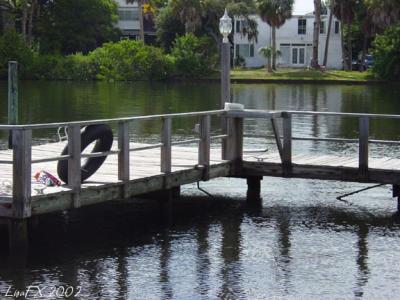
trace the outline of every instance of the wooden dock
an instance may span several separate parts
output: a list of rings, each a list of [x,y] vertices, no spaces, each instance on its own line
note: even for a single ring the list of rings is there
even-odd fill
[[[393,145],[400,145],[399,141],[370,140],[369,135],[369,119],[400,119],[398,115],[384,115],[291,111],[228,110],[135,117],[105,120],[29,125],[0,125],[0,130],[12,131],[12,150],[0,150],[0,172],[3,187],[0,196],[0,217],[10,220],[10,228],[19,233],[9,234],[16,244],[22,240],[25,233],[25,220],[36,215],[129,198],[139,195],[160,191],[169,191],[182,185],[220,177],[247,178],[249,201],[257,201],[260,197],[260,181],[263,176],[275,176],[378,183],[393,185],[393,197],[399,197],[400,173],[400,160],[382,154],[380,158],[371,158],[369,154],[369,145],[373,143]],[[297,137],[292,135],[292,118],[296,115],[331,116],[342,118],[357,118],[359,122],[359,139],[317,138]],[[81,129],[87,125],[109,124],[117,127],[116,137],[111,150],[106,152],[81,152]],[[357,143],[359,152],[357,157],[348,157],[337,155],[318,155],[292,154],[293,140],[305,140],[342,143]],[[129,123],[161,119],[160,142],[155,144],[144,144],[135,142],[130,135]],[[35,183],[31,176],[38,171],[44,170],[57,175],[57,163],[63,160],[68,160],[68,183],[58,187],[45,187]],[[175,118],[195,118],[198,122],[198,137],[186,140],[175,140],[172,134],[172,125]],[[32,132],[47,129],[56,129],[62,127],[68,128],[68,141],[32,146]],[[243,127],[244,119],[269,119],[274,133],[272,137],[260,135],[251,137],[245,133]],[[276,147],[256,156],[246,151],[245,137],[274,139]],[[86,181],[81,182],[81,165],[85,158],[108,156],[99,170]],[[213,117],[222,127],[222,134],[211,136],[211,121]],[[61,155],[62,150],[68,144],[68,155]]]

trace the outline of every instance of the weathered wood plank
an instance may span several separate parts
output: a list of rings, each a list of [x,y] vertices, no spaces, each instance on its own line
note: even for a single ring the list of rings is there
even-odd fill
[[[73,204],[75,208],[80,207],[80,201],[79,196],[81,184],[81,134],[79,125],[72,125],[68,127],[68,152],[70,157],[68,161],[68,185],[73,192],[74,201]]]
[[[282,160],[283,167],[286,173],[289,173],[291,169],[292,165],[292,118],[290,114],[284,114],[283,117],[283,162]]]
[[[274,134],[274,136],[279,154],[281,159],[281,162],[283,162],[283,147],[282,142],[280,136],[279,129],[277,121],[277,119],[273,118],[272,117],[271,122],[272,127]]]
[[[171,147],[172,147],[171,143],[172,119],[170,118],[163,118],[162,129],[161,140],[162,144],[161,151],[161,172],[166,173],[170,173],[171,171]]]
[[[129,150],[130,152],[129,137],[129,122],[120,122],[118,129],[118,146],[119,150],[118,159],[118,179],[124,182],[129,181],[130,177],[130,155]]]
[[[209,175],[208,175],[210,163],[210,142],[211,144],[210,136],[211,122],[211,118],[208,114],[207,116],[202,117],[200,125],[200,138],[198,154],[198,164],[203,166],[205,167],[204,172],[204,179],[208,181]]]
[[[368,117],[361,117],[359,120],[359,169],[360,175],[364,176],[368,176],[368,167],[369,147],[369,141],[368,143],[369,135],[369,121]]]
[[[12,140],[13,158],[14,163],[13,166],[13,217],[18,218],[26,218],[31,216],[31,154],[32,132],[31,130],[13,130]]]

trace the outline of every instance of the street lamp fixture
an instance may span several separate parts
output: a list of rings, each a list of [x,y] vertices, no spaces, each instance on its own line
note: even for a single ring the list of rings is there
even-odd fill
[[[223,37],[223,43],[227,43],[229,42],[228,37],[229,35],[232,31],[232,20],[229,16],[226,7],[225,10],[223,17],[220,20],[219,28],[220,32]]]

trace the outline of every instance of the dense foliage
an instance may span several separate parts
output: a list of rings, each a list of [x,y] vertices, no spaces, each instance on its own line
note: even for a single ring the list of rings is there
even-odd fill
[[[378,35],[375,40],[373,45],[374,47],[373,53],[375,58],[373,69],[374,73],[379,77],[385,79],[391,79],[400,80],[400,24],[387,29],[382,35]]]
[[[206,37],[198,38],[192,34],[186,34],[185,36],[179,37],[175,40],[171,53],[175,60],[177,75],[183,77],[200,77],[209,73],[216,63],[217,61],[217,52],[212,40]]]
[[[37,35],[41,52],[50,53],[69,54],[79,52],[86,53],[100,46],[105,42],[110,41],[117,40],[120,32],[114,27],[113,23],[117,21],[117,5],[115,1],[111,0],[90,0],[80,1],[58,0],[56,1],[51,1],[46,8],[38,24]]]
[[[211,40],[206,37],[198,38],[191,34],[185,35],[176,39],[170,54],[165,54],[162,49],[153,46],[145,45],[140,41],[125,40],[114,43],[110,42],[86,54],[78,53],[65,56],[52,54],[39,54],[31,50],[20,35],[14,32],[10,32],[0,37],[0,78],[7,78],[7,64],[9,60],[15,60],[19,62],[21,78],[28,79],[71,80],[105,80],[109,81],[124,80],[163,80],[171,78],[195,78],[208,73],[214,66],[217,60],[217,52]]]
[[[33,52],[21,36],[13,30],[12,30],[0,36],[0,77],[5,79],[7,75],[8,61],[18,61],[19,65],[19,72],[23,77],[27,76],[29,72],[31,67],[34,54]]]

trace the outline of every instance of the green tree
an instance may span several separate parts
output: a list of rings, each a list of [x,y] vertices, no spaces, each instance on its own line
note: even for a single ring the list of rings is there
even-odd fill
[[[250,40],[256,40],[258,32],[257,29],[257,23],[248,16],[255,11],[254,2],[253,0],[180,0],[171,0],[168,4],[171,8],[173,16],[183,24],[184,24],[186,33],[193,33],[197,35],[202,35],[207,34],[213,38],[217,45],[221,46],[222,40],[219,33],[219,21],[223,14],[226,7],[230,16],[230,17],[239,16],[246,20],[248,25],[242,33],[247,36]]]
[[[176,39],[171,54],[174,58],[178,75],[182,77],[187,77],[191,78],[200,77],[209,73],[214,68],[217,61],[217,51],[213,45],[212,38],[204,36],[199,38],[190,33]]]
[[[112,0],[90,0],[80,1],[58,0],[49,2],[42,14],[38,31],[41,52],[68,54],[78,52],[86,53],[100,46],[105,42],[109,41],[116,40],[118,36],[118,30],[113,26],[117,20],[117,4]]]
[[[256,0],[257,9],[258,13],[263,21],[270,25],[272,29],[272,51],[273,49],[272,58],[272,69],[276,71],[276,29],[281,27],[285,23],[287,19],[291,18],[293,9],[294,0]]]
[[[400,80],[400,24],[388,28],[382,35],[378,35],[375,40],[373,44],[373,52],[375,59],[373,68],[373,72],[379,77],[385,79],[396,80]]]
[[[272,47],[268,47],[270,46],[266,47],[263,47],[258,50],[258,52],[264,56],[267,60],[267,62],[266,69],[268,73],[272,73],[273,72],[272,67],[272,63],[271,65],[273,51]]]
[[[335,17],[341,21],[341,30],[343,67],[347,70],[351,70],[352,56],[352,24],[355,18],[355,8],[358,0],[335,0],[333,10],[334,8],[334,13]],[[347,42],[345,46],[344,40],[345,36],[344,27],[343,25],[347,25],[347,30],[346,34],[347,36]]]
[[[183,23],[178,19],[173,16],[172,9],[169,5],[160,9],[159,10],[155,20],[155,25],[156,29],[157,39],[160,44],[166,51],[170,51],[171,47],[177,36],[181,36],[185,34],[185,27]]]
[[[369,12],[369,17],[372,23],[374,23],[379,30],[384,30],[388,27],[397,23],[400,19],[400,0],[364,0]]]

